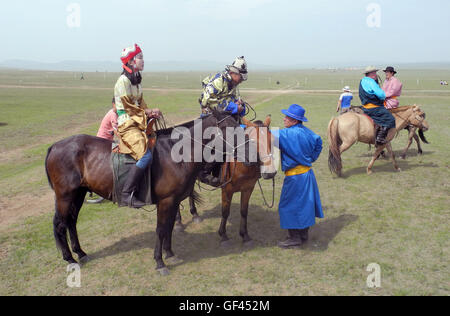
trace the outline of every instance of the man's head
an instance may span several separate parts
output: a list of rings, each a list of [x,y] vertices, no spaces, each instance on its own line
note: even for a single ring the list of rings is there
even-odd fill
[[[241,83],[242,81],[246,81],[248,79],[248,75],[247,66],[244,56],[242,56],[236,58],[232,65],[227,65],[226,69],[229,73],[232,79],[234,84],[237,85]]]
[[[385,73],[387,81],[388,80],[392,78],[397,73],[394,68],[395,67],[388,66],[390,67],[388,67],[384,70],[383,70]]]
[[[377,78],[377,72],[380,70],[375,67],[371,66],[370,66],[366,68],[365,73],[366,77],[372,78],[372,79],[376,80]]]
[[[285,116],[284,120],[283,118],[284,126],[287,128],[298,124],[304,122],[308,122],[307,118],[304,116],[306,111],[305,110],[302,106],[296,104],[292,104],[289,108],[288,110],[282,110],[281,112],[286,115]]]

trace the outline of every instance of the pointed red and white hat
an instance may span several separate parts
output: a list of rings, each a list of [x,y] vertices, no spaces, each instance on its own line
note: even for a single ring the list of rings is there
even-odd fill
[[[133,45],[135,46],[128,47],[122,50],[121,56],[121,60],[124,65],[125,65],[137,55],[142,52],[141,48],[136,44]]]

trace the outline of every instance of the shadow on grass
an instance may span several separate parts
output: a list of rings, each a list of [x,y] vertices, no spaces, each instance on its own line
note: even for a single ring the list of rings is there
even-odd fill
[[[409,149],[406,154],[406,158],[411,157],[424,156],[431,155],[435,153],[434,151],[424,151],[420,156],[417,149]],[[359,155],[360,158],[364,158],[364,157],[368,158],[372,158],[373,154],[373,152],[366,152],[368,153]],[[394,151],[394,152],[396,159],[400,159],[402,154],[403,154],[403,150]],[[378,159],[382,161],[385,160],[390,160],[391,159],[386,150],[385,153],[385,157],[380,158]]]
[[[396,160],[399,167],[402,171],[406,171],[417,168],[437,168],[440,166],[432,162],[428,163],[410,163],[406,160],[399,159],[399,156]],[[372,169],[374,174],[379,173],[395,173],[397,172],[394,168],[392,161],[377,160],[374,165]],[[347,170],[343,169],[343,174],[341,178],[345,179],[355,175],[366,174],[367,172],[367,166],[362,166],[364,167],[360,167]]]
[[[231,245],[227,247],[220,247],[220,238],[216,231],[212,232],[191,232],[191,228],[184,232],[173,232],[173,251],[186,262],[197,262],[206,258],[216,258],[231,254],[237,254],[246,252],[253,248],[276,248],[279,241],[285,238],[287,232],[280,229],[278,212],[265,209],[259,206],[250,205],[249,209],[248,228],[249,234],[253,240],[253,246],[249,247],[244,245],[239,234],[240,219],[239,204],[233,204],[227,228],[227,233],[231,240]],[[349,224],[357,220],[358,216],[345,214],[334,218],[320,220],[310,231],[310,240],[300,248],[314,251],[326,251],[330,242]],[[88,254],[91,260],[102,259],[122,253],[144,249],[149,249],[148,255],[152,255],[156,239],[155,232],[146,232],[125,238],[95,253]],[[205,225],[210,225],[206,220],[214,218],[221,219],[221,205],[219,204],[214,209],[206,211],[200,214],[205,221],[199,224],[193,223],[187,211],[183,212],[185,217],[185,228],[193,225],[192,230],[197,229]]]
[[[0,127],[2,126],[6,126],[9,124],[2,122],[0,122]]]

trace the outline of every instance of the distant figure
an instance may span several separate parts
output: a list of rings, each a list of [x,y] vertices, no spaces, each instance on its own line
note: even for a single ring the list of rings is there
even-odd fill
[[[442,79],[441,84],[442,85],[448,85],[447,81],[443,81]]]
[[[84,80],[84,73],[82,73],[81,76],[80,80]]]
[[[341,111],[340,112],[340,114],[343,114],[349,111],[351,106],[351,102],[353,99],[353,95],[349,87],[350,86],[345,86],[342,90],[345,92],[341,94],[341,95],[338,102],[337,112]]]
[[[106,114],[101,123],[100,127],[98,131],[97,136],[98,137],[106,139],[113,141],[114,137],[114,131],[117,130],[118,122],[117,123],[118,117],[117,112],[115,104],[115,98],[113,98],[112,101],[112,109]]]
[[[279,85],[280,85],[280,81],[277,81],[276,84]]]
[[[393,109],[398,108],[399,104],[398,96],[400,98],[402,91],[403,84],[395,77],[397,73],[393,67],[387,67],[384,71],[386,75],[386,80],[383,85],[383,91],[385,92],[386,98],[384,104],[387,109]]]

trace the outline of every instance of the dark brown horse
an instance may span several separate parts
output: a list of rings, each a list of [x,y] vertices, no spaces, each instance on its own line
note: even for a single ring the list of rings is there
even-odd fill
[[[49,183],[55,194],[54,236],[58,247],[62,250],[63,259],[70,263],[76,263],[69,248],[67,240],[67,229],[69,233],[73,251],[78,255],[80,262],[87,261],[87,255],[81,248],[78,238],[76,226],[78,215],[87,192],[94,192],[106,199],[111,199],[113,190],[113,173],[111,165],[111,141],[87,135],[77,135],[56,143],[49,148],[45,162],[46,171]],[[157,265],[156,269],[163,275],[170,273],[162,258],[162,248],[166,253],[166,258],[176,259],[171,246],[172,233],[176,215],[180,202],[192,194],[195,180],[205,164],[204,158],[199,162],[193,159],[188,162],[174,162],[171,155],[175,142],[171,137],[173,129],[168,129],[157,132],[158,138],[153,154],[153,161],[151,166],[152,180],[152,194],[157,206],[157,217],[156,240],[154,255]],[[228,113],[220,113],[214,110],[214,113],[201,119],[202,133],[208,128],[218,128],[225,138],[227,127],[239,127],[235,119]],[[194,136],[195,121],[181,125]],[[191,135],[189,143],[193,149],[195,146],[195,139]],[[209,142],[201,137],[201,149]],[[195,153],[191,153],[192,159]]]
[[[250,243],[251,239],[248,233],[247,226],[247,220],[249,201],[254,189],[256,182],[263,176],[264,179],[270,179],[274,178],[277,172],[272,151],[272,136],[269,130],[271,119],[269,115],[264,122],[258,121],[252,123],[245,119],[243,121],[247,127],[246,132],[250,139],[255,142],[258,155],[258,160],[252,164],[248,164],[235,160],[223,164],[221,168],[221,181],[224,185],[222,187],[222,219],[218,233],[221,236],[221,245],[228,245],[229,241],[226,231],[226,226],[230,211],[231,204],[234,193],[241,192],[240,214],[241,213],[240,229],[239,233],[243,240],[244,244]],[[194,199],[190,196],[190,211],[193,216],[193,222],[200,222],[201,220],[197,212]],[[177,230],[183,230],[181,215],[179,210],[176,221]]]

